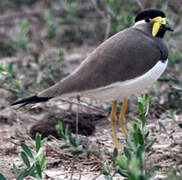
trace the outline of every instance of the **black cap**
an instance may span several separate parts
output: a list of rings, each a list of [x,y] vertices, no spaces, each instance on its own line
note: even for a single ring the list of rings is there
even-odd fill
[[[164,13],[164,12],[161,11],[156,9],[147,9],[149,10],[145,10],[139,13],[135,18],[135,22],[142,20],[145,20],[150,18],[151,19],[152,19],[159,16],[163,18],[165,18],[166,17]]]

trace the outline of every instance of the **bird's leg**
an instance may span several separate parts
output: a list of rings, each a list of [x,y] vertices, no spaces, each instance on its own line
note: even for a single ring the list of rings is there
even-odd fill
[[[128,136],[126,126],[125,115],[127,107],[128,101],[128,99],[126,98],[124,98],[120,113],[119,118],[119,119],[121,126],[122,131],[126,139]]]
[[[112,110],[110,116],[112,123],[112,129],[113,133],[114,145],[116,153],[117,154],[119,154],[118,147],[119,149],[119,145],[117,135],[117,118],[116,114],[117,110],[117,101],[114,101],[113,103]]]
[[[77,99],[78,103],[77,106],[76,119],[76,140],[79,140],[77,139],[78,137],[78,128],[79,120],[79,116],[80,102],[80,97],[81,96],[77,95]]]

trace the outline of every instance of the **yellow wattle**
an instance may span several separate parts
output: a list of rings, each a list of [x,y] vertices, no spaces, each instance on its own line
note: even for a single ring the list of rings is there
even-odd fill
[[[157,34],[160,28],[160,23],[158,22],[154,22],[153,29],[152,30],[152,34],[154,38]]]
[[[163,18],[159,16],[157,17],[149,20],[151,21],[155,22],[154,23],[153,27],[152,32],[153,37],[155,37],[157,34],[160,28],[161,23],[162,24],[166,24],[166,18]]]

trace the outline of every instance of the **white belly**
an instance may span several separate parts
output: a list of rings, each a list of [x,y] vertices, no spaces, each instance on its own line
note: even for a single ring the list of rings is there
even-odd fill
[[[152,85],[161,75],[165,70],[167,66],[168,61],[167,59],[164,63],[161,61],[158,62],[154,67],[144,74],[134,79],[128,80],[121,82],[117,82],[104,87],[83,92],[79,95],[86,97],[92,98],[95,99],[99,99],[103,101],[110,101],[114,100],[121,99],[128,96],[136,93],[140,93],[148,87]]]

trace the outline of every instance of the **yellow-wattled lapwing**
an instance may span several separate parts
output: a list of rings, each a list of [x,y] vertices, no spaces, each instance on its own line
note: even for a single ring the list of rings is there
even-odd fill
[[[112,111],[110,117],[112,121],[113,134],[114,138],[114,144],[117,151],[118,151],[118,143],[116,125],[117,120],[116,113],[117,99],[124,99],[119,118],[121,125],[122,131],[127,138],[126,126],[124,117],[127,105],[127,97],[132,94],[141,92],[146,88],[151,85],[159,78],[166,68],[168,61],[168,48],[164,39],[164,35],[166,31],[173,31],[166,23],[166,17],[163,11],[153,9],[149,9],[138,14],[135,19],[135,25],[116,34],[105,41],[90,54],[81,64],[78,68],[67,77],[49,88],[42,91],[35,95],[13,103],[12,105],[23,104],[21,107],[27,104],[32,103],[46,102],[50,99],[58,97],[74,97],[72,96],[87,97],[97,99],[104,101],[113,101]]]

